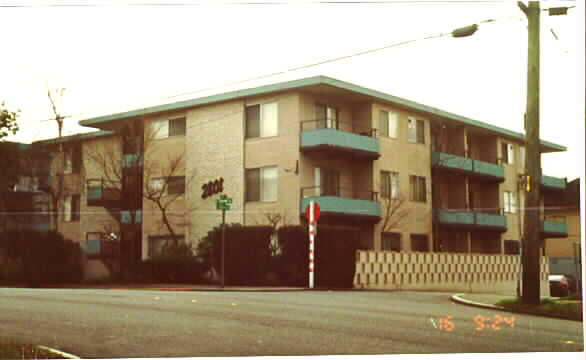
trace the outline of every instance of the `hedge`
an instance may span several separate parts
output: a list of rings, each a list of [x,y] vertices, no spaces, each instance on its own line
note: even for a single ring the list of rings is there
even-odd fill
[[[83,277],[82,252],[78,244],[64,238],[61,234],[52,231],[47,233],[32,231],[9,231],[0,234],[0,249],[5,259],[1,259],[4,263],[0,272],[0,282],[11,284],[23,283],[31,287],[64,283],[80,283]]]
[[[224,280],[226,285],[260,285],[264,284],[264,279],[269,268],[270,254],[270,236],[273,229],[269,226],[243,226],[239,224],[226,225],[225,244],[225,278]],[[207,238],[202,241],[211,243],[210,253],[211,264],[217,272],[221,275],[222,269],[222,232],[221,227],[217,227],[208,233]]]
[[[348,232],[343,229],[324,227],[318,229],[315,244],[315,287],[352,288],[355,271],[355,257],[356,251],[359,247],[359,239],[355,237],[349,237]],[[278,267],[284,279],[284,284],[291,286],[308,286],[308,272],[309,236],[305,227],[299,226],[285,226],[278,229],[278,237],[281,250]]]
[[[147,283],[173,283],[196,284],[201,283],[203,279],[203,274],[206,269],[205,265],[200,262],[195,256],[169,256],[144,260],[134,264],[131,267],[129,276],[132,281]]]

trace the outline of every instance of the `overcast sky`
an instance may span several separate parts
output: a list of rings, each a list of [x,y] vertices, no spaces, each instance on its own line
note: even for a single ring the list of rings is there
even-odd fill
[[[436,107],[522,133],[526,102],[527,20],[514,1],[451,2],[407,1],[367,4],[328,4],[306,1],[276,5],[260,4],[236,4],[186,1],[186,5],[160,6],[130,5],[132,1],[104,1],[101,6],[42,6],[46,4],[72,4],[76,2],[0,1],[1,5],[25,5],[16,7],[0,7],[0,29],[2,49],[0,72],[0,99],[11,109],[21,109],[21,131],[10,140],[27,142],[57,136],[56,124],[47,120],[53,116],[47,96],[47,87],[66,89],[59,106],[63,114],[72,116],[66,120],[65,134],[83,131],[75,124],[83,118],[233,90],[317,75],[325,75]],[[584,172],[584,2],[544,1],[541,8],[577,5],[564,16],[551,17],[542,11],[541,138],[567,146],[568,152],[543,157],[544,174],[573,179]],[[332,63],[230,86],[223,85],[392,44],[444,33],[478,22],[479,31],[471,37],[456,39],[448,36],[430,40],[423,40]],[[479,23],[490,18],[495,22]]]

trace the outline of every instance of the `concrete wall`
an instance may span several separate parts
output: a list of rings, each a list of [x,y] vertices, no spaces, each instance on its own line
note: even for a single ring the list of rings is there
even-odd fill
[[[380,251],[358,251],[354,284],[355,288],[372,289],[425,290],[460,292],[493,293],[498,294],[515,295],[520,265],[518,256],[506,255],[462,254],[440,253],[395,253]],[[548,273],[549,265],[548,260],[544,257],[541,262],[541,296],[549,296]]]

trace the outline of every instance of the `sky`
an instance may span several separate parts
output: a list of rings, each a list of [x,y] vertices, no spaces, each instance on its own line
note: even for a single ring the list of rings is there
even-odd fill
[[[83,4],[73,1],[0,1],[0,29],[2,48],[0,72],[0,100],[11,110],[20,109],[20,132],[8,140],[27,142],[58,136],[46,89],[65,89],[58,101],[60,112],[66,116],[65,135],[90,130],[76,125],[79,120],[95,116],[317,75],[325,75],[523,133],[523,116],[526,106],[527,20],[514,1],[402,1],[321,3],[313,1],[248,3],[198,1],[174,1],[174,5],[159,1],[104,1],[94,6],[69,6]],[[543,156],[543,174],[573,179],[584,173],[584,7],[581,1],[542,1],[541,7],[574,6],[566,16],[550,16],[544,11],[541,18],[541,138],[565,146],[569,151]],[[447,36],[424,40],[428,36],[443,34],[475,23],[481,26],[473,36],[458,39]],[[417,41],[338,61],[293,71],[287,70],[411,40]],[[255,81],[242,80],[264,77]]]

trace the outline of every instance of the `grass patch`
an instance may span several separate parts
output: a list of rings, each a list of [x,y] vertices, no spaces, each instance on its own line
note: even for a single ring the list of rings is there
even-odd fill
[[[31,359],[58,359],[62,358],[59,355],[39,349],[34,345],[28,344],[24,344],[8,340],[4,340],[0,339],[0,359],[24,359],[28,360]]]
[[[495,305],[504,307],[512,310],[540,315],[549,315],[567,319],[578,320],[582,321],[583,317],[582,310],[582,301],[571,298],[554,299],[550,298],[544,298],[539,305],[532,305],[522,304],[521,299],[519,298],[507,298],[509,299],[504,299],[496,303]]]

